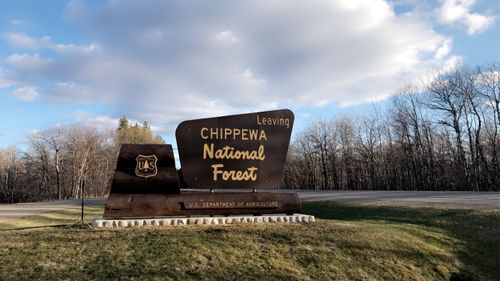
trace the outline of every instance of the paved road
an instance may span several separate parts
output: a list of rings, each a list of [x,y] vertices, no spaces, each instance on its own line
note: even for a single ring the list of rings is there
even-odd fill
[[[8,220],[22,217],[52,211],[57,209],[77,206],[81,204],[81,200],[61,200],[57,201],[52,201],[40,202],[28,203],[6,204],[0,204],[0,222]],[[98,199],[86,199],[84,204],[89,205],[104,204],[105,199],[100,198]]]
[[[314,201],[331,200],[346,203],[357,203],[375,205],[426,206],[433,207],[463,208],[472,209],[493,209],[500,210],[500,192],[465,192],[431,191],[311,191],[298,192],[301,199],[308,201]]]
[[[459,208],[478,209],[489,209],[500,210],[500,192],[496,193],[490,192],[451,192],[429,191],[326,191],[298,191],[299,197],[305,201],[316,201],[331,200],[337,202],[376,205],[418,206]],[[80,205],[80,200],[63,200],[57,201],[11,204],[0,204],[0,222],[25,216],[51,211],[60,208],[75,206]],[[85,200],[87,205],[103,205],[106,200],[102,198]]]

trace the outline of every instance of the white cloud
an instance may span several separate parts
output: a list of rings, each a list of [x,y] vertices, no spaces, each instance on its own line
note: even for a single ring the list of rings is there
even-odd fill
[[[83,103],[102,102],[109,103],[114,100],[107,100],[105,95],[101,92],[84,85],[77,84],[73,82],[58,82],[46,89],[45,93],[46,92],[49,98],[54,99],[58,102],[66,104],[77,103]]]
[[[112,117],[108,115],[98,115],[89,111],[79,110],[74,113],[77,125],[90,125],[98,129],[99,131],[104,132],[114,130],[118,127],[121,116],[119,117]],[[153,133],[157,134],[161,133],[161,128],[150,124],[150,127]],[[133,119],[127,118],[130,124],[138,124],[142,125],[144,121],[141,121]]]
[[[214,37],[216,40],[224,42],[235,43],[239,41],[240,39],[234,35],[231,31],[222,31],[215,34]]]
[[[52,63],[53,59],[48,59],[40,58],[38,54],[30,55],[32,54],[13,54],[6,58],[6,62],[15,67],[19,70],[41,70],[45,69]]]
[[[12,66],[12,74],[27,85],[32,85],[32,77],[37,77],[37,81],[49,81],[49,85],[39,86],[44,98],[56,102],[107,104],[113,111],[110,116],[126,115],[138,120],[147,120],[162,132],[173,133],[173,129],[181,120],[255,110],[263,110],[285,107],[297,109],[303,106],[322,106],[333,103],[348,105],[386,98],[407,82],[445,64],[452,46],[451,39],[434,31],[428,20],[411,13],[396,15],[390,4],[381,0],[310,1],[262,0],[244,2],[215,0],[197,2],[195,9],[192,2],[151,1],[146,5],[133,1],[124,0],[88,5],[81,1],[70,1],[63,17],[86,34],[91,34],[96,46],[63,44],[63,46],[80,46],[81,52],[76,55],[65,52],[48,37],[36,38],[17,33],[7,38],[11,44],[28,48],[49,48],[56,50],[45,68],[29,72],[25,66],[45,60],[35,55],[18,55],[7,60]]]
[[[17,89],[13,92],[10,95],[16,99],[21,100],[19,101],[29,102],[33,101],[38,97],[38,93],[35,87],[23,87]]]
[[[101,115],[96,115],[90,112],[86,111],[77,111],[76,113],[75,111],[76,123],[79,124],[84,124],[88,125],[91,124],[92,126],[97,128],[102,131],[116,129],[119,123],[119,118],[114,118],[109,116]]]
[[[54,49],[62,51],[70,51],[87,52],[91,52],[96,51],[100,49],[100,46],[97,44],[82,45],[68,44],[53,44],[52,47]]]
[[[446,57],[449,53],[451,49],[452,41],[453,43],[452,39],[448,39],[443,42],[443,43],[437,50],[434,55],[435,59],[436,59],[440,60]]]
[[[38,39],[33,38],[23,33],[7,33],[5,36],[6,40],[12,45],[17,47],[28,48],[32,48],[36,49],[48,44],[49,37],[45,37]]]
[[[445,73],[453,70],[458,68],[458,67],[464,63],[464,59],[462,57],[458,56],[453,56],[446,60],[446,61],[438,72],[443,73]]]
[[[10,24],[15,26],[19,26],[24,24],[24,21],[22,20],[11,20]]]
[[[157,40],[163,38],[164,36],[165,35],[163,30],[159,29],[152,29],[145,31],[144,36],[146,40]]]
[[[36,38],[29,36],[24,33],[7,33],[5,36],[6,40],[12,45],[17,47],[33,49],[39,49],[43,48],[52,49],[60,51],[90,52],[95,51],[100,49],[99,45],[94,43],[87,45],[66,44],[54,43],[50,36],[44,36],[40,38]]]
[[[470,35],[481,32],[482,31],[486,29],[493,23],[494,19],[493,17],[489,17],[475,13],[472,13],[467,15],[465,19],[464,18],[467,28],[467,33]]]
[[[251,85],[259,86],[265,84],[266,82],[266,80],[261,78],[256,78],[253,72],[248,69],[246,69],[242,74],[242,76],[246,81],[248,83]]]
[[[4,70],[0,68],[0,89],[5,88],[7,88],[11,86],[11,82],[6,78],[5,77],[5,72]]]
[[[439,67],[432,69],[418,77],[415,77],[411,83],[411,85],[415,86],[418,88],[425,88],[433,82],[438,78],[440,74],[449,72],[454,70],[464,64],[464,59],[460,56],[451,56]]]
[[[463,25],[467,28],[467,33],[470,35],[481,32],[487,28],[493,23],[494,19],[492,16],[488,16],[477,13],[471,12],[471,10],[475,3],[475,0],[443,0],[443,4],[439,10],[439,18],[443,23],[450,24],[459,23]]]

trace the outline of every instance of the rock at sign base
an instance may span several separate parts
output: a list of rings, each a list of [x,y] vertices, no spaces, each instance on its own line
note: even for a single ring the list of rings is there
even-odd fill
[[[301,223],[306,224],[315,222],[315,217],[309,215],[296,214],[292,215],[274,215],[250,216],[209,217],[175,218],[171,217],[167,218],[149,219],[122,220],[102,219],[95,220],[92,225],[97,228],[103,228],[140,227],[164,227],[180,225],[208,225],[231,224],[238,224],[242,223],[247,224],[276,223]]]

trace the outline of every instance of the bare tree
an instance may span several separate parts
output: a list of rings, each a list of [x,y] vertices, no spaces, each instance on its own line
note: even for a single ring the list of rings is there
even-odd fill
[[[299,188],[332,189],[390,189],[429,190],[500,190],[500,172],[499,168],[500,142],[499,134],[500,122],[500,68],[498,63],[485,68],[479,68],[474,71],[465,66],[460,66],[448,72],[435,74],[430,82],[423,88],[409,86],[402,89],[392,99],[391,105],[387,111],[372,110],[353,118],[344,117],[313,123],[306,127],[292,143],[287,177],[287,183]]]

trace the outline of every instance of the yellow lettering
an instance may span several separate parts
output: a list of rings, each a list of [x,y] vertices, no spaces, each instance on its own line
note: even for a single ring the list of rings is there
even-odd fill
[[[232,180],[233,181],[256,181],[258,168],[256,167],[250,167],[245,170],[241,171],[242,170],[222,170],[223,167],[224,169],[224,164],[213,164],[215,165],[211,165],[211,166],[213,170],[213,180],[217,182],[219,178],[219,174],[221,176],[220,178],[224,181]]]
[[[261,160],[263,161],[265,158],[264,145],[260,145],[258,151],[258,156],[255,158]]]
[[[267,141],[267,137],[264,130],[261,130],[260,132],[259,141],[265,140],[266,141]]]
[[[256,121],[258,125],[262,125],[259,119],[259,115],[257,113],[256,117]]]
[[[249,130],[250,140],[257,140],[258,130]]]
[[[223,164],[213,164],[215,165],[211,165],[213,169],[213,181],[217,181],[218,175],[223,173],[224,172],[219,170],[219,168],[225,167],[224,166]]]
[[[238,136],[241,134],[241,130],[236,128],[234,128],[233,131],[233,139],[234,141],[237,137]]]
[[[229,128],[225,128],[224,131],[224,138],[222,139],[227,139],[229,135],[230,136],[232,132],[233,131]]]
[[[208,135],[206,135],[203,133],[208,131],[208,128],[205,127],[200,130],[200,134],[202,139],[208,139]]]
[[[206,140],[210,139],[215,140],[224,140],[231,139],[235,140],[237,139],[254,141],[255,140],[263,141],[267,141],[267,135],[263,129],[236,128],[210,128],[204,127],[200,129],[200,135],[201,139]],[[267,121],[268,126],[271,121]],[[262,121],[266,120],[264,117]]]
[[[203,146],[203,159],[225,159],[248,160],[258,160],[262,161],[266,159],[265,150],[265,146],[261,144],[257,150],[237,150],[233,147],[229,146],[225,146],[221,148],[215,149],[214,143],[209,144],[205,143]]]
[[[214,155],[214,143],[210,144],[210,147],[206,142],[203,147],[203,159],[207,159],[207,157],[211,159],[213,159]]]
[[[241,139],[244,140],[248,140],[248,129],[242,129]]]
[[[262,117],[258,115],[256,115],[256,122],[258,125],[275,126],[286,126],[288,129],[290,126],[290,119],[281,117],[280,116],[268,117]]]
[[[210,128],[210,139],[217,139],[219,138],[218,129],[219,128]]]

